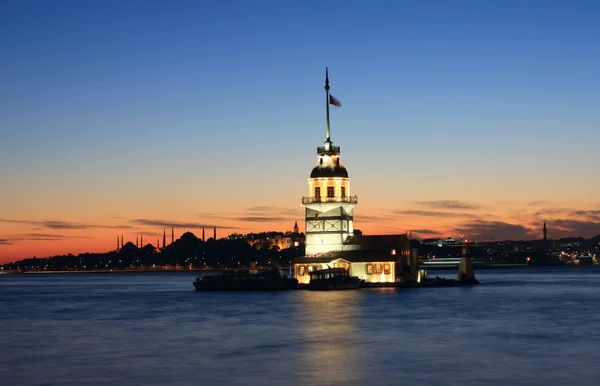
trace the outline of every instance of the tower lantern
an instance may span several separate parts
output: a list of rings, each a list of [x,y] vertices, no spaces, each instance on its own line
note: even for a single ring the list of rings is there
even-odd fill
[[[326,94],[326,140],[322,146],[317,147],[317,164],[313,169],[308,180],[309,190],[309,195],[302,198],[302,203],[305,208],[306,257],[330,251],[343,249],[343,244],[347,237],[353,235],[353,212],[358,197],[350,195],[350,179],[346,169],[340,160],[340,147],[334,145],[331,139],[330,114],[330,104],[340,107],[341,103],[329,93],[330,88],[329,84],[328,69],[326,68],[325,90]]]

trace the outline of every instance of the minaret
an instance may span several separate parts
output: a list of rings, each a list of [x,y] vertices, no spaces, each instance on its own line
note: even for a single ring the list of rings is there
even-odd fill
[[[203,226],[202,231],[202,241],[205,242],[205,229]]]
[[[121,250],[123,247],[123,233],[121,236]]]
[[[174,243],[174,229],[172,226],[172,238],[171,243]]]
[[[139,248],[138,241],[138,235],[136,235],[136,247]]]
[[[326,140],[324,145],[317,148],[318,161],[312,171],[308,182],[309,188],[309,196],[302,198],[302,203],[305,209],[306,256],[311,257],[321,253],[344,249],[344,242],[348,237],[353,235],[353,210],[357,203],[357,196],[350,196],[350,179],[346,169],[339,159],[340,147],[334,146],[331,140],[329,109],[330,104],[340,106],[339,102],[329,94],[330,86],[329,87],[328,69],[326,68],[325,89],[326,93]]]
[[[119,246],[119,236],[117,236],[116,250],[118,253],[120,249]]]
[[[217,239],[217,233],[216,228],[217,230],[216,225],[213,230],[213,237],[216,242]]]
[[[546,241],[547,241],[547,229],[546,222],[544,222],[543,227],[543,240]]]
[[[167,247],[166,246],[166,231],[167,230],[163,229],[163,248]]]
[[[156,246],[157,244],[156,248],[159,249],[160,249],[160,240],[161,239],[157,238],[157,242]]]
[[[298,234],[299,232],[299,228],[297,222],[298,221],[296,221],[293,228],[293,233],[294,233]]]

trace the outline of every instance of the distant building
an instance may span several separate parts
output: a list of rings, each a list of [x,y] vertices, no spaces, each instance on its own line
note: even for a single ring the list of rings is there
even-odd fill
[[[431,238],[422,240],[421,243],[427,245],[432,245],[436,246],[441,247],[449,245],[462,245],[463,243],[463,237],[462,234],[458,240],[451,236],[445,239]]]
[[[330,267],[342,267],[348,269],[351,275],[359,277],[371,283],[395,282],[416,276],[416,254],[411,254],[409,239],[406,235],[363,236],[354,234],[353,211],[358,202],[357,196],[351,196],[349,173],[340,160],[340,147],[334,145],[330,136],[329,104],[334,104],[339,106],[339,102],[329,95],[329,79],[326,71],[325,89],[326,93],[327,127],[325,144],[317,148],[318,160],[310,175],[309,182],[309,196],[302,197],[302,203],[305,208],[305,221],[306,249],[305,256],[294,260],[294,274],[300,284],[308,283],[310,271]]]
[[[294,231],[285,233],[277,232],[258,234],[252,234],[246,235],[245,240],[248,244],[256,248],[272,249],[275,247],[280,250],[291,248],[296,248],[304,246],[305,240],[304,235],[297,232],[299,229],[298,229],[297,221],[294,226]]]

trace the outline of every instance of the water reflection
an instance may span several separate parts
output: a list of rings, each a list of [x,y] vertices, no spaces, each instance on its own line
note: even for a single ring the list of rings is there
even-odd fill
[[[298,352],[297,369],[299,385],[331,384],[330,383],[348,384],[359,377],[358,370],[362,367],[358,340],[360,334],[356,323],[358,304],[360,300],[360,295],[358,291],[344,291],[318,292],[298,291],[298,301],[294,302],[293,313],[298,320],[300,339],[303,343]]]

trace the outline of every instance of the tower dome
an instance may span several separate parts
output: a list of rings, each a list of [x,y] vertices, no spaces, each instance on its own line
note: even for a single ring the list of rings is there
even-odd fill
[[[317,165],[313,168],[309,178],[328,178],[337,177],[348,178],[348,172],[344,165],[340,161],[338,156],[319,155],[319,160]]]

